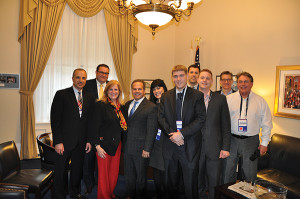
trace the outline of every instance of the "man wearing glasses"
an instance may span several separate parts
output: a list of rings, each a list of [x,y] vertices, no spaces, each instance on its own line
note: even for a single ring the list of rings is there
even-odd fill
[[[216,93],[220,93],[226,96],[230,94],[236,92],[232,89],[233,79],[233,74],[231,72],[227,71],[223,71],[220,76],[220,82],[222,89],[218,91],[216,91]]]
[[[93,97],[95,102],[101,99],[106,85],[109,74],[110,69],[108,68],[110,67],[105,64],[99,64],[96,69],[96,77],[97,78],[86,81],[86,86],[85,84],[84,90],[90,93]],[[93,187],[95,183],[94,173],[95,169],[95,163],[96,157],[95,153],[94,148],[93,149],[90,153],[86,153],[84,158],[83,175],[83,179],[86,186],[86,189],[85,194],[88,195],[92,192]]]
[[[257,164],[258,162],[257,157],[266,153],[268,144],[270,140],[270,136],[272,127],[272,115],[267,103],[262,97],[251,91],[253,84],[253,76],[247,72],[243,72],[237,75],[237,82],[238,92],[227,96],[227,101],[231,119],[231,135],[230,156],[226,159],[225,174],[225,183],[231,182],[235,182],[237,178],[236,171],[238,157],[242,157],[242,172],[244,180],[253,182],[256,178],[257,172]],[[261,132],[261,136],[259,137],[260,132]]]

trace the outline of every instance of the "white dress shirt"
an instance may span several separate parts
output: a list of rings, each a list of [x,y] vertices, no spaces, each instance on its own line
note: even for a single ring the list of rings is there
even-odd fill
[[[128,113],[128,117],[130,114],[131,110],[133,107],[135,102],[136,102],[136,100],[132,100],[132,101],[129,106]],[[133,112],[135,112],[145,97],[140,98],[142,99],[137,100],[137,101],[139,103],[136,104],[135,111]]]
[[[99,90],[100,92],[100,88],[101,84],[103,87],[102,86],[103,90],[104,93],[104,91],[106,86],[106,82],[102,84],[99,82],[96,78],[97,87],[98,99],[100,95]]]
[[[246,110],[247,98],[243,99],[241,115],[240,117],[240,110],[241,96],[238,91],[234,93],[227,96],[227,100],[230,113],[231,121],[231,132],[232,134],[249,136],[253,136],[259,134],[261,128],[261,145],[267,146],[270,139],[271,129],[273,129],[271,112],[266,101],[260,96],[251,91],[248,98],[248,110],[246,116]],[[238,132],[238,119],[247,119],[247,132]]]

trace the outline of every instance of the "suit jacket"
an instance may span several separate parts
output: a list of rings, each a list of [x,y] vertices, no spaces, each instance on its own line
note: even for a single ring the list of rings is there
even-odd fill
[[[80,117],[77,101],[76,97],[74,93],[73,87],[72,87],[57,91],[55,95],[52,103],[50,116],[51,120],[51,127],[53,135],[53,141],[54,145],[61,143],[63,143],[65,150],[72,150],[78,143],[84,149],[86,142],[91,140],[90,135],[88,138],[87,124],[90,116],[92,112],[94,103],[93,98],[89,93],[83,90],[82,94],[83,98],[82,116]]]
[[[205,153],[209,158],[214,160],[219,159],[219,155],[221,150],[230,151],[231,133],[231,123],[229,109],[227,103],[226,96],[216,93],[211,92],[211,98],[208,105],[205,125],[202,130],[203,139],[203,143],[205,147]]]
[[[85,84],[84,90],[88,91],[92,96],[93,96],[94,100],[98,99],[98,92],[96,78],[89,80],[86,81],[86,86]]]
[[[121,140],[121,135],[123,132],[123,130],[120,125],[120,120],[114,110],[114,107],[108,103],[102,102],[103,101],[99,101],[97,102],[96,102],[93,116],[92,121],[92,129],[91,127],[93,138],[94,136],[92,143],[94,144],[98,144],[105,150],[108,155],[113,156],[115,155],[116,151]],[[124,113],[123,111],[123,115],[125,115]]]
[[[125,135],[125,143],[124,152],[131,155],[142,156],[142,150],[149,152],[151,152],[157,131],[157,108],[155,104],[145,98],[144,98],[129,120],[128,115],[128,111],[130,104],[132,100],[128,101],[125,105],[124,110],[124,116],[127,122],[128,127],[127,132]]]
[[[204,95],[200,92],[189,87],[187,87],[182,109],[182,127],[181,132],[184,138],[184,145],[187,157],[189,161],[193,161],[194,157],[199,158],[200,154],[201,146],[201,129],[204,125],[205,121],[206,111],[204,101]],[[163,153],[164,157],[170,159],[177,145],[172,142],[169,138],[169,133],[177,131],[176,122],[176,89],[174,88],[162,94],[161,101],[159,107],[158,121],[162,130],[167,136],[163,141]]]

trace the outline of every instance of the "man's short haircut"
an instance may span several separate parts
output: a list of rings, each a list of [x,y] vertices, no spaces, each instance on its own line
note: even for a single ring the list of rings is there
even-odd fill
[[[131,89],[133,85],[133,84],[137,82],[139,82],[143,84],[143,88],[145,91],[145,82],[144,81],[140,79],[138,79],[134,80],[131,84]]]
[[[222,75],[230,75],[232,80],[233,78],[233,74],[229,71],[224,71],[220,74],[220,78],[222,81]]]
[[[83,71],[87,74],[86,75],[88,74],[86,73],[85,69],[82,68],[78,68],[74,70],[72,76],[73,78],[74,76],[77,71]]]
[[[199,74],[201,74],[201,72],[206,72],[210,73],[210,74],[213,79],[213,76],[211,70],[207,69],[202,69]]]
[[[196,64],[193,64],[189,66],[188,69],[188,73],[190,70],[190,68],[197,68],[199,71],[200,74],[200,66]]]
[[[237,81],[240,77],[241,76],[245,76],[249,78],[250,78],[250,80],[253,84],[253,77],[250,73],[246,72],[242,72],[238,74],[237,75]]]
[[[108,69],[109,70],[110,70],[109,66],[105,64],[99,64],[96,69],[98,71],[100,67],[104,67]]]
[[[183,65],[177,65],[173,67],[172,70],[172,76],[174,72],[179,71],[183,71],[186,75],[187,73],[187,68]]]

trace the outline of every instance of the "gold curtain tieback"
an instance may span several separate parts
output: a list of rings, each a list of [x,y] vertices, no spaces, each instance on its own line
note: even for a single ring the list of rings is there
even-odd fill
[[[33,95],[33,92],[31,91],[24,91],[21,90],[18,92],[24,95],[31,96]]]

